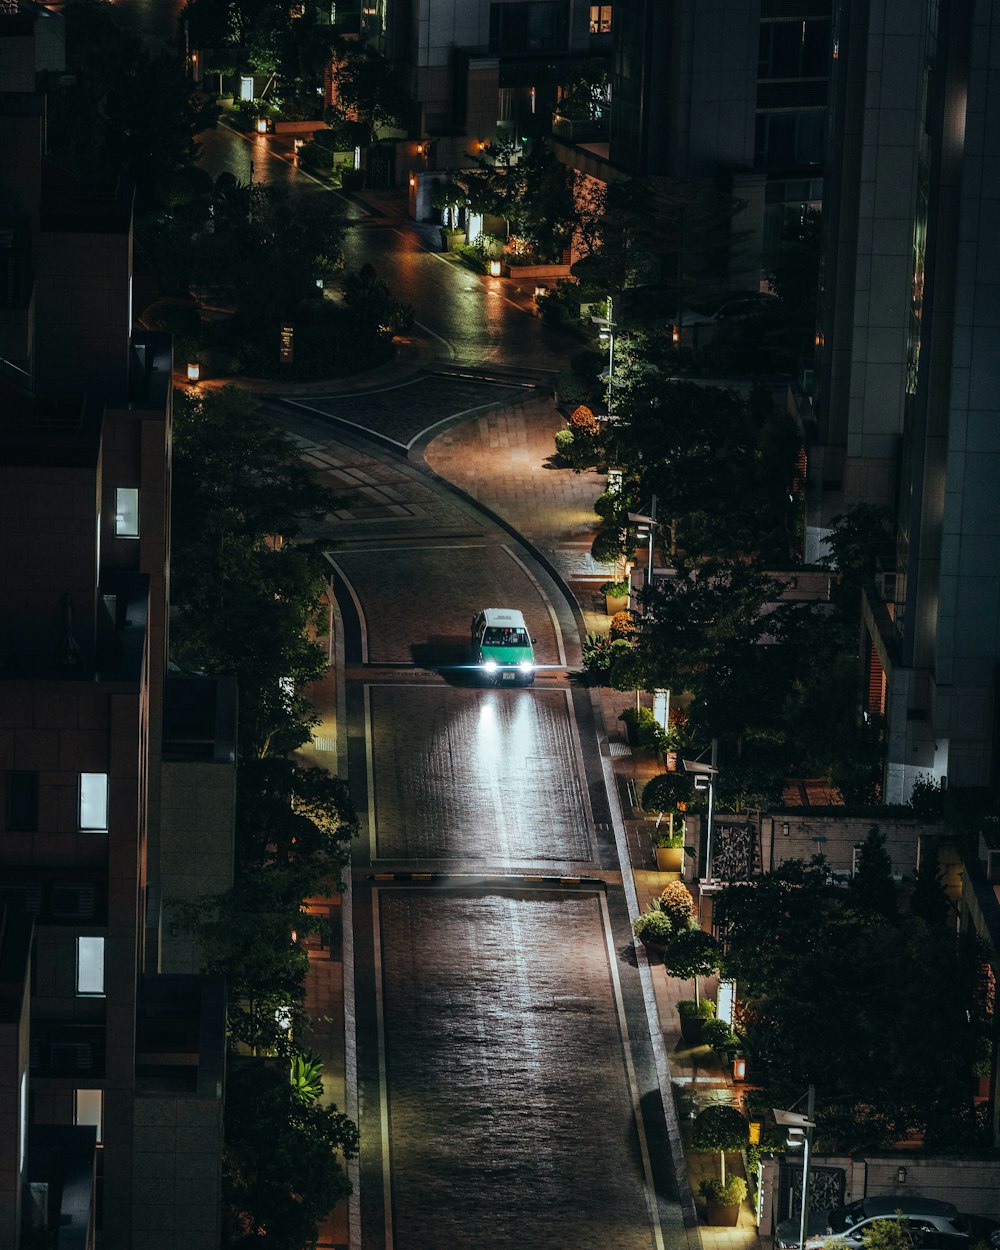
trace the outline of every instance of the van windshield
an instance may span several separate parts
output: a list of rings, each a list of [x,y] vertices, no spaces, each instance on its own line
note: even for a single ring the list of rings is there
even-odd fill
[[[485,632],[482,645],[493,646],[527,647],[529,643],[525,630],[519,628],[489,627]]]

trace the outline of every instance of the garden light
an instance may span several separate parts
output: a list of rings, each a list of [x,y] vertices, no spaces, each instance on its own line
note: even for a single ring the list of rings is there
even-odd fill
[[[200,364],[197,362],[189,362],[187,365],[187,380],[192,383],[200,380]]]
[[[489,263],[489,270],[490,276],[500,276],[501,272],[501,262],[498,260],[491,260]]]
[[[257,119],[256,127],[258,134],[266,134],[267,130],[267,119],[263,117]]]

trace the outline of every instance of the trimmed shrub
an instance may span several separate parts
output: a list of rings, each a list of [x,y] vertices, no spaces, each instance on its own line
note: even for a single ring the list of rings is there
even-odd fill
[[[641,798],[641,806],[645,813],[659,813],[672,810],[691,797],[692,787],[690,779],[686,774],[678,772],[666,772],[653,777],[644,786]]]
[[[611,618],[609,633],[610,641],[625,640],[631,641],[637,633],[637,626],[631,611],[626,610],[615,613]]]
[[[724,1183],[717,1178],[703,1180],[699,1186],[699,1193],[709,1203],[716,1205],[731,1206],[740,1204],[747,1198],[748,1188],[746,1180],[739,1176],[730,1176]]]
[[[668,883],[662,892],[658,904],[661,912],[669,916],[673,928],[677,930],[687,928],[694,911],[694,903],[691,893],[683,882],[676,880]]]
[[[594,437],[600,433],[600,425],[591,409],[582,403],[572,411],[568,419],[569,425],[572,430]]]
[[[672,935],[673,929],[669,916],[661,911],[651,911],[642,914],[633,921],[632,926],[634,934],[644,943],[650,943],[666,945]]]

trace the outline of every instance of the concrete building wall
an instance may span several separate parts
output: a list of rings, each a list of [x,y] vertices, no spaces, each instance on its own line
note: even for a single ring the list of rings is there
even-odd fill
[[[231,763],[164,762],[162,777],[162,848],[160,858],[160,884],[164,913],[161,953],[161,971],[165,973],[196,973],[201,971],[201,961],[195,940],[172,920],[171,903],[223,892],[231,887],[233,876],[233,830],[235,799],[235,769]]]
[[[874,0],[871,7],[866,73],[855,270],[850,387],[848,396],[846,501],[849,507],[860,501],[889,503],[893,501],[900,438],[903,431],[909,309],[912,296],[914,216],[917,196],[917,161],[922,113],[921,85],[923,59],[926,54],[923,10],[903,0]]]

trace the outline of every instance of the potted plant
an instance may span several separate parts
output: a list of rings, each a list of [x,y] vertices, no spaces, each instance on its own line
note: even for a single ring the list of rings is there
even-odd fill
[[[685,850],[683,840],[684,836],[683,831],[674,832],[671,827],[655,834],[654,847],[657,871],[677,873],[682,873]]]
[[[673,932],[673,926],[670,916],[657,908],[653,908],[635,919],[632,924],[633,931],[646,948],[661,952],[665,950]]]
[[[715,1017],[715,1002],[709,999],[692,1000],[680,1000],[677,1005],[680,1022],[682,1038],[687,1045],[694,1046],[702,1044],[704,1022]]]
[[[657,753],[665,749],[667,738],[666,732],[656,720],[650,708],[640,706],[626,708],[618,718],[625,724],[627,739],[631,746]]]
[[[699,1187],[700,1194],[706,1201],[706,1218],[709,1225],[735,1227],[738,1223],[740,1206],[747,1196],[748,1188],[746,1180],[739,1176],[732,1176],[724,1183],[717,1178],[713,1178],[702,1181]]]
[[[658,904],[659,910],[670,918],[674,933],[686,930],[691,925],[694,909],[694,902],[690,891],[684,883],[678,880],[673,880],[663,889]]]
[[[644,813],[657,815],[656,828],[660,828],[664,815],[668,816],[669,835],[674,835],[675,819],[674,808],[683,808],[691,796],[691,786],[688,774],[672,771],[666,771],[650,778],[643,787],[641,798],[641,805]],[[671,733],[664,733],[664,747],[671,745]],[[683,835],[683,822],[681,818],[681,832]]]
[[[726,1180],[725,1153],[742,1151],[749,1142],[749,1124],[739,1110],[731,1104],[718,1103],[708,1107],[699,1114],[693,1127],[692,1144],[696,1150],[718,1151],[720,1161],[720,1178],[714,1183],[705,1181],[701,1190],[709,1205],[709,1223],[733,1225],[737,1224],[739,1205],[747,1194],[746,1182],[740,1177],[733,1177],[740,1185],[729,1187]],[[712,1215],[713,1204],[716,1208],[716,1219]],[[724,1200],[717,1202],[709,1193]],[[733,1208],[727,1212],[723,1208]]]
[[[631,587],[628,579],[609,580],[600,587],[605,596],[607,615],[613,616],[620,612],[625,610],[628,606]]]

